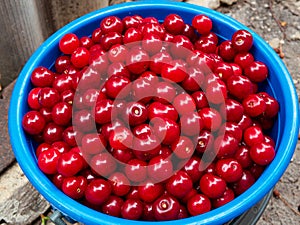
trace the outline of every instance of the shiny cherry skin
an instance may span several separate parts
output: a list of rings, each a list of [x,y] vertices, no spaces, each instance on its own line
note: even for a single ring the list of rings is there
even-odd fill
[[[40,90],[39,99],[39,101],[42,107],[51,108],[57,103],[60,101],[60,95],[58,91],[56,89],[48,87],[45,87]]]
[[[162,82],[158,82],[155,87],[155,93],[154,100],[160,102],[164,104],[167,104],[173,101],[176,95],[176,90],[172,83],[163,81]]]
[[[135,126],[141,124],[147,120],[148,116],[147,110],[144,104],[136,102],[128,102],[126,106],[126,110],[125,121],[128,120],[130,126]]]
[[[260,143],[264,141],[264,136],[263,132],[261,128],[257,126],[252,126],[245,129],[243,139],[245,143],[249,146],[252,146],[258,143]]]
[[[234,75],[234,73],[232,67],[229,63],[225,62],[221,62],[217,63],[214,69],[214,73],[218,75],[222,80],[226,82],[226,81],[230,76]]]
[[[208,101],[204,92],[202,91],[196,91],[192,93],[191,96],[193,98],[196,105],[196,107],[198,110],[204,108],[208,107],[209,105]]]
[[[234,156],[235,159],[239,162],[243,169],[248,168],[253,164],[253,162],[250,156],[249,149],[251,149],[247,146],[243,145],[241,145],[237,150]]]
[[[235,50],[239,52],[247,52],[251,49],[253,42],[253,37],[251,33],[249,31],[245,30],[237,30],[232,36],[232,44]]]
[[[59,159],[57,165],[57,171],[61,174],[66,177],[70,177],[76,175],[79,171],[83,169],[84,160],[81,155],[75,152],[70,152],[72,151],[64,153],[59,157]]]
[[[143,50],[145,50],[150,54],[148,55],[153,55],[159,52],[160,52],[161,49],[163,44],[162,41],[158,35],[154,34],[146,34],[143,38],[142,42],[142,46]]]
[[[223,179],[218,176],[209,173],[205,173],[201,178],[199,182],[201,192],[203,193],[210,198],[218,198],[222,196],[226,189],[226,183]]]
[[[256,82],[261,82],[265,80],[268,76],[268,69],[266,65],[262,62],[258,61],[254,61],[246,67],[245,66],[244,72],[246,77],[247,76],[251,81]]]
[[[162,156],[159,155],[154,157],[149,161],[147,169],[148,173],[148,176],[154,181],[159,182],[164,180],[172,176],[173,174],[173,165],[171,160],[167,159],[166,159]]]
[[[66,143],[71,147],[74,147],[78,145],[81,145],[81,141],[83,136],[83,133],[78,129],[73,126],[70,126],[63,130],[62,135],[62,140]]]
[[[168,32],[175,35],[180,34],[182,33],[185,27],[185,24],[183,20],[179,15],[175,14],[168,14],[170,15],[166,16],[163,23],[164,27],[166,30]]]
[[[186,172],[182,171],[178,171],[178,172],[173,175],[173,176],[169,178],[166,184],[166,189],[168,192],[169,193],[179,199],[183,198],[185,196],[191,191],[193,187],[193,183],[192,180]]]
[[[211,204],[210,200],[206,195],[202,194],[197,194],[193,196],[188,200],[187,205],[188,212],[193,216],[199,215],[207,212],[211,210],[212,207]]]
[[[65,126],[69,124],[71,120],[72,116],[72,106],[69,104],[65,102],[58,102],[52,109],[52,120],[57,124],[63,126]]]
[[[143,213],[143,208],[144,208],[143,204],[140,200],[136,199],[126,199],[124,203],[121,208],[121,214],[123,218],[130,220],[137,220],[141,218]]]
[[[130,160],[129,160],[126,165],[125,168],[125,173],[128,179],[131,181],[139,183],[145,180],[147,176],[147,162],[144,161],[139,159],[134,158]]]
[[[48,150],[41,152],[38,158],[38,165],[42,172],[43,172],[46,174],[56,174],[57,172],[57,167],[58,161],[60,157],[61,153],[55,148],[49,148]]]
[[[255,178],[253,176],[248,170],[244,170],[241,179],[234,183],[233,182],[232,188],[236,196],[240,195],[241,194],[251,187],[254,183],[255,182]]]
[[[235,195],[232,189],[228,188],[226,188],[226,189],[222,196],[216,199],[213,199],[212,201],[212,205],[215,209],[216,208],[220,207],[231,201],[235,198]]]
[[[109,136],[109,143],[112,148],[124,150],[125,149],[130,148],[132,147],[133,137],[132,133],[128,128],[124,126],[119,126],[121,127],[116,127],[115,130],[112,131]]]
[[[123,40],[122,35],[119,33],[113,31],[103,35],[100,41],[101,47],[104,49],[102,50],[108,51],[113,46],[117,45],[122,44]]]
[[[180,204],[176,198],[168,194],[165,194],[156,200],[153,204],[153,209],[156,220],[161,221],[172,220],[177,219],[180,209]]]
[[[62,191],[68,196],[74,199],[79,199],[83,197],[87,186],[87,179],[82,176],[76,176],[72,177],[68,177],[64,178],[62,185]]]
[[[161,74],[162,68],[162,67],[164,64],[168,64],[172,59],[171,55],[167,52],[161,51],[163,52],[156,53],[155,55],[151,56],[150,62],[149,66],[150,70],[157,74]]]
[[[120,172],[116,172],[112,174],[108,179],[111,183],[112,190],[112,194],[113,194],[120,197],[123,196],[124,196],[129,193],[130,189],[131,189],[130,182],[124,173]]]
[[[249,95],[253,93],[253,87],[251,82],[248,77],[241,75],[237,75],[239,76],[232,75],[234,76],[230,76],[227,80],[227,87],[228,91],[230,94],[238,99],[243,99],[247,97]]]
[[[214,143],[214,139],[215,139],[213,134],[208,130],[205,129],[201,130],[197,138],[196,142],[197,144],[195,149],[197,152],[201,154],[202,153],[212,151],[212,150]]]
[[[208,130],[215,131],[219,129],[221,125],[222,121],[221,115],[220,114],[216,109],[207,107],[205,108],[203,108],[198,112],[200,117],[202,118],[203,126],[203,128]]]
[[[143,37],[141,30],[135,27],[130,27],[130,28],[126,30],[124,34],[123,39],[124,44],[126,44],[142,41]]]
[[[109,182],[103,179],[99,178],[95,179],[88,184],[85,193],[85,197],[88,202],[92,204],[98,205],[102,204],[108,200],[112,190]]]
[[[138,189],[139,198],[145,202],[149,203],[153,202],[163,194],[165,189],[162,183],[154,183],[150,181],[146,181],[145,184],[139,186]]]
[[[157,155],[161,147],[160,141],[156,135],[152,134],[150,135],[142,136],[138,137],[140,138],[134,137],[133,142],[133,154],[134,154],[136,158],[146,161],[148,161]]]
[[[135,48],[130,51],[129,51],[128,55],[126,59],[126,64],[129,71],[134,74],[140,74],[144,72],[148,69],[149,65],[149,60],[150,58],[148,54],[145,50],[136,48]]]
[[[216,138],[214,144],[214,148],[217,154],[218,159],[219,158],[230,157],[234,155],[238,148],[239,143],[237,139],[233,136],[230,134],[223,134],[225,135],[221,135]]]
[[[264,112],[266,108],[266,104],[263,98],[261,97],[257,94],[250,94],[244,99],[242,103],[246,114],[247,114],[251,117],[256,117],[260,115]]]
[[[200,166],[201,160],[198,156],[193,155],[185,164],[183,168],[181,169],[185,172],[186,172],[192,181],[194,183],[198,181],[200,181],[199,180],[203,173],[204,172],[200,170]]]
[[[122,76],[112,76],[106,81],[104,86],[106,89],[106,95],[112,99],[117,99],[115,98],[121,99],[125,98],[128,94],[130,90],[130,79],[126,77]]]
[[[166,118],[155,118],[151,120],[153,133],[161,140],[162,144],[169,145],[173,143],[180,135],[180,128],[178,124],[173,120]]]
[[[183,61],[178,59],[179,60],[174,60],[168,64],[165,64],[162,66],[161,75],[164,79],[172,81],[178,83],[182,81],[188,76],[186,71],[187,71]]]
[[[196,15],[192,20],[192,26],[202,35],[208,34],[211,30],[213,25],[211,19],[205,15],[203,15],[199,14],[201,15]]]
[[[195,112],[196,110],[196,106],[194,100],[189,94],[185,93],[184,93],[176,96],[173,101],[173,104],[175,108],[180,115],[183,115],[191,112]]]
[[[237,160],[230,158],[226,158],[228,159],[221,159],[216,162],[215,169],[216,174],[222,178],[228,183],[235,182],[239,180],[242,176],[243,172],[243,168],[242,167]]]
[[[41,133],[44,129],[46,125],[46,122],[43,116],[40,112],[36,111],[28,111],[23,117],[22,122],[22,126],[25,131],[29,134],[34,135]]]
[[[91,110],[87,110],[83,109],[84,110],[74,111],[72,121],[73,126],[79,131],[82,132],[89,132],[95,129],[95,121],[92,115],[92,114]]]
[[[121,215],[121,210],[123,203],[124,205],[124,200],[120,197],[112,195],[111,194],[106,202],[101,205],[101,212],[105,213],[106,214],[111,216],[120,217]]]
[[[124,26],[124,30],[127,30],[132,27],[136,28],[141,24],[141,20],[133,16],[127,16],[123,18],[122,21]]]
[[[124,27],[122,21],[119,17],[115,16],[108,16],[101,21],[100,26],[101,31],[105,34],[112,32],[116,32],[122,34]]]
[[[150,120],[156,117],[162,118],[166,118],[170,119],[174,121],[177,121],[178,115],[178,113],[173,105],[169,104],[163,104],[159,102],[152,102],[148,107],[148,117]]]
[[[93,156],[90,161],[89,164],[92,169],[92,171],[98,175],[108,178],[116,169],[117,167],[117,163],[116,161],[111,154],[106,152],[104,152],[97,154],[93,155]]]
[[[81,140],[81,148],[83,153],[86,154],[97,154],[104,151],[107,144],[107,142],[105,138],[102,134],[94,133],[90,133],[84,135]]]
[[[180,136],[176,141],[171,144],[171,148],[174,153],[177,157],[181,159],[185,159],[190,158],[193,154],[195,150],[195,143],[189,138],[185,136]]]
[[[267,165],[271,163],[275,156],[275,150],[273,146],[269,143],[262,142],[258,143],[257,143],[252,146],[251,147],[249,151],[251,159],[257,164],[263,166]]]
[[[27,98],[27,102],[30,108],[34,110],[39,110],[41,107],[41,105],[39,101],[40,92],[41,88],[39,87],[35,88],[33,88],[29,93]]]
[[[83,67],[88,65],[90,56],[89,50],[87,48],[83,47],[79,47],[72,53],[71,58],[71,63],[77,68],[83,68]]]
[[[59,49],[65,54],[71,54],[79,47],[80,43],[79,39],[76,34],[71,33],[67,33],[69,34],[66,34],[60,39],[59,44]]]
[[[239,122],[242,118],[244,111],[244,109],[241,103],[233,99],[227,98],[225,101],[226,119],[227,121],[232,122]]]
[[[232,61],[234,58],[236,54],[236,51],[233,46],[231,41],[230,40],[226,40],[220,44],[218,48],[218,53],[222,58],[225,61]]]
[[[56,124],[52,122],[51,122],[47,124],[46,125],[43,130],[43,138],[44,142],[51,144],[54,142],[62,140],[64,130],[63,127]]]
[[[97,100],[95,107],[95,115],[94,113],[95,122],[99,124],[103,124],[111,122],[111,115],[113,107],[113,101],[109,99],[103,99],[98,101]]]

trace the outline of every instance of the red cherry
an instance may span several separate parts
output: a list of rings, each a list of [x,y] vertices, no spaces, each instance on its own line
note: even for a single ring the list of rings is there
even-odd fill
[[[169,178],[166,184],[166,190],[172,195],[180,199],[187,195],[192,189],[193,188],[193,184],[192,180],[187,173],[182,171],[178,171],[178,172],[173,175],[173,176]]]
[[[126,199],[124,203],[121,208],[121,214],[123,218],[130,220],[136,220],[140,219],[143,213],[143,208],[144,208],[143,204],[140,200],[136,199]]]
[[[210,198],[217,198],[221,197],[224,193],[226,189],[226,182],[221,178],[215,175],[209,173],[205,173],[201,178],[199,183],[201,192],[208,196]]]
[[[102,212],[111,216],[120,217],[121,215],[121,210],[123,203],[124,205],[124,200],[122,198],[112,195],[111,194],[106,202],[101,205],[101,212]]]
[[[46,125],[45,119],[41,113],[37,111],[28,111],[23,117],[22,122],[22,126],[25,131],[29,134],[34,135],[41,133],[44,129]]]
[[[84,160],[80,154],[75,152],[70,152],[63,153],[59,158],[57,165],[57,171],[61,174],[66,177],[70,177],[75,175],[83,168]]]
[[[65,54],[71,54],[79,47],[80,43],[79,38],[78,39],[77,35],[71,33],[67,33],[69,34],[66,34],[60,39],[59,44],[59,49]]]
[[[216,162],[215,170],[216,174],[222,178],[227,182],[229,183],[238,181],[242,176],[243,172],[242,166],[239,163],[239,162],[233,159],[229,158],[225,159],[221,159]]]
[[[128,179],[134,182],[141,182],[145,180],[147,176],[147,164],[145,161],[138,159],[132,159],[128,161],[125,167],[125,173]]]
[[[145,184],[142,185],[138,187],[138,192],[140,199],[144,201],[145,202],[149,203],[153,202],[163,194],[164,190],[164,186],[160,183],[154,183],[150,181],[146,181]]]
[[[89,164],[92,169],[96,174],[101,176],[103,177],[107,177],[109,176],[116,170],[117,166],[116,160],[114,159],[110,153],[104,152],[102,153],[100,153],[93,156],[90,161]]]
[[[85,197],[88,202],[92,204],[99,205],[103,204],[104,202],[108,200],[111,193],[111,186],[109,182],[103,179],[99,178],[95,179],[88,184],[85,193]]]
[[[87,179],[82,176],[79,176],[75,177],[70,177],[64,178],[62,185],[62,191],[68,196],[74,199],[79,199],[83,197],[87,186]]]
[[[172,34],[181,34],[183,31],[185,27],[185,24],[183,20],[179,15],[175,14],[169,14],[169,15],[165,17],[163,24],[167,32],[171,33]]]
[[[165,194],[156,200],[153,204],[153,209],[156,220],[160,221],[173,220],[177,219],[180,209],[180,205],[177,199],[171,195]]]
[[[116,172],[112,174],[108,179],[111,183],[112,191],[113,194],[117,196],[125,196],[130,190],[131,189],[129,180],[128,179],[123,173],[119,172]]]
[[[248,52],[251,48],[253,43],[253,39],[252,35],[249,31],[245,30],[239,30],[235,32],[232,37],[232,44],[236,51],[237,50],[239,52]]]
[[[186,68],[183,61],[181,60],[174,60],[169,63],[170,64],[165,64],[162,66],[161,75],[161,76],[167,80],[169,80],[177,83],[183,81],[187,76]]]
[[[192,22],[192,26],[202,35],[208,34],[211,31],[212,27],[212,22],[210,18],[205,15],[197,15],[193,18]]]
[[[261,166],[267,165],[271,163],[275,156],[275,152],[274,148],[271,144],[263,142],[259,142],[261,143],[257,143],[252,146],[251,147],[249,152],[252,160],[259,165],[263,165]]]
[[[187,205],[188,212],[193,216],[199,215],[207,212],[211,210],[211,203],[209,199],[206,195],[201,194],[197,194],[193,196],[188,200]]]
[[[105,34],[112,32],[117,32],[121,34],[122,34],[123,30],[123,25],[122,21],[119,17],[115,16],[108,16],[101,21],[100,26],[101,31]]]
[[[48,150],[41,152],[38,158],[38,165],[41,170],[46,174],[56,174],[57,172],[57,165],[61,154],[60,153],[56,148],[49,148]]]

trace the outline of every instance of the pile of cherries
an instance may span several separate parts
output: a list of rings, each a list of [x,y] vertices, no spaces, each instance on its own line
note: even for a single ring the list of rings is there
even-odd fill
[[[213,25],[212,20],[205,15],[198,15],[193,18],[191,25],[185,23],[178,14],[170,14],[160,23],[156,18],[150,17],[144,18],[138,15],[127,16],[122,19],[112,16],[104,18],[90,36],[79,37],[72,33],[65,34],[61,39],[58,47],[62,53],[56,60],[53,68],[38,67],[32,72],[31,81],[33,87],[28,94],[28,103],[30,110],[24,115],[22,123],[25,132],[30,135],[37,144],[36,155],[39,167],[57,187],[70,197],[89,207],[109,215],[134,220],[162,221],[180,219],[201,214],[226,204],[247,190],[263,172],[266,165],[270,164],[275,156],[275,143],[266,133],[273,125],[279,109],[279,104],[272,96],[259,90],[258,84],[265,81],[268,76],[268,68],[264,63],[256,60],[251,53],[253,37],[247,30],[238,30],[232,36],[231,40],[222,40],[212,31]]]

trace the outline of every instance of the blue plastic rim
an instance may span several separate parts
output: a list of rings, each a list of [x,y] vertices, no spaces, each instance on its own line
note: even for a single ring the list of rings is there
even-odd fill
[[[138,2],[121,4],[105,8],[86,15],[76,20],[59,30],[43,43],[28,61],[21,72],[17,81],[12,95],[9,112],[9,132],[14,153],[19,164],[25,174],[36,189],[56,208],[66,215],[77,221],[87,224],[136,224],[140,225],[153,224],[177,225],[188,224],[222,224],[240,215],[258,202],[273,188],[285,171],[294,152],[298,137],[299,125],[298,98],[290,75],[282,61],[263,39],[243,25],[231,18],[212,10],[185,3],[149,1]],[[205,14],[213,20],[213,31],[224,39],[230,39],[233,33],[239,29],[247,29],[253,34],[254,42],[252,52],[256,59],[265,62],[269,68],[269,79],[262,85],[263,89],[273,95],[280,102],[280,109],[278,120],[271,134],[276,141],[276,157],[253,186],[244,193],[229,203],[202,215],[175,221],[157,222],[131,221],[109,216],[90,209],[68,197],[55,187],[43,173],[38,168],[32,143],[22,128],[22,117],[28,111],[27,96],[31,87],[30,80],[31,71],[38,66],[51,67],[59,54],[58,43],[61,37],[65,34],[71,32],[80,36],[89,35],[99,24],[100,20],[107,16],[114,15],[121,17],[137,14],[144,16],[153,16],[161,20],[170,13],[178,13],[187,23],[191,23],[193,17],[198,14]]]

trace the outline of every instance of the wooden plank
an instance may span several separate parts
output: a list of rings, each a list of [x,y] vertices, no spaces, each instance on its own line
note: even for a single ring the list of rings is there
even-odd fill
[[[0,98],[0,125],[1,129],[0,136],[0,173],[15,160],[14,155],[11,149],[10,140],[8,132],[8,116],[9,100],[14,86],[14,82],[11,84],[3,90],[1,94],[2,98]]]

